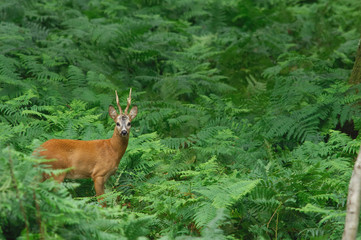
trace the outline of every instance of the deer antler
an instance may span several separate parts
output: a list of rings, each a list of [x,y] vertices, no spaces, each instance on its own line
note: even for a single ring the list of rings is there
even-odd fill
[[[115,91],[116,97],[116,101],[119,111],[120,116],[122,114],[122,110],[120,104],[119,105],[119,100],[118,95],[116,89]]]
[[[127,99],[127,106],[124,113],[127,114],[128,114],[128,110],[130,105],[131,105],[131,96],[132,88],[130,88],[129,97]]]

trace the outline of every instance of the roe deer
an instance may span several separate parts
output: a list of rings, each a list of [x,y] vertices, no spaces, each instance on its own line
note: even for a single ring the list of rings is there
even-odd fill
[[[128,110],[131,103],[131,88],[127,102],[127,106],[123,114],[119,103],[119,99],[116,91],[116,100],[119,111],[119,116],[114,107],[110,105],[108,111],[110,116],[116,124],[112,138],[103,140],[94,140],[88,141],[64,139],[52,139],[47,141],[42,144],[38,154],[46,159],[50,159],[55,161],[45,162],[53,169],[62,169],[71,168],[70,171],[57,175],[51,174],[56,181],[61,182],[66,178],[74,179],[87,178],[92,178],[97,196],[104,194],[104,185],[110,175],[114,174],[118,167],[119,163],[127,148],[132,120],[136,117],[138,111],[137,106],[132,107],[128,115]],[[50,177],[44,175],[44,179]]]

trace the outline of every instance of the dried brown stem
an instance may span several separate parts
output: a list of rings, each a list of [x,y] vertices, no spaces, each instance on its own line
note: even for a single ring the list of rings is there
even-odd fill
[[[278,211],[281,206],[282,206],[283,202],[282,201],[273,213],[267,224],[267,228],[269,228],[269,226],[274,216]],[[278,225],[278,222],[277,223]]]

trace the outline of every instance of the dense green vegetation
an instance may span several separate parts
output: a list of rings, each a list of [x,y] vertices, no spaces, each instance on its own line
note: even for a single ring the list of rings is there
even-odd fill
[[[0,1],[0,239],[270,239],[340,239],[343,229],[348,185],[359,140],[357,134],[361,127],[361,85],[348,81],[353,64],[361,30],[361,2],[357,0],[271,0],[211,0],[207,1],[143,0],[51,0],[35,1]],[[130,87],[133,87],[133,103],[139,106],[139,114],[133,122],[129,146],[116,174],[108,180],[106,192],[107,208],[101,208],[95,199],[91,180],[69,181],[59,185],[53,181],[40,182],[39,159],[32,157],[32,151],[43,142],[52,138],[82,139],[86,140],[110,138],[113,132],[114,124],[107,111],[109,104],[115,105],[114,89],[119,91],[123,106]]]

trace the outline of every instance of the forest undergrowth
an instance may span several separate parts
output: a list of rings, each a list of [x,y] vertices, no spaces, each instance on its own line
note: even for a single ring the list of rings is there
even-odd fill
[[[317,1],[285,0],[232,0],[186,1],[164,0],[91,0],[59,0],[0,1],[0,239],[270,239],[340,239],[343,231],[348,187],[356,154],[360,146],[361,106],[360,84],[349,80],[360,38],[361,22],[359,16],[361,2],[354,0]],[[115,124],[108,114],[108,104],[115,105],[115,89],[120,93],[120,102],[125,103],[129,88],[133,88],[132,101],[140,110],[133,122],[129,145],[116,173],[107,181],[105,198],[108,208],[102,208],[96,201],[92,180],[65,181],[62,185],[50,180],[41,183],[42,161],[31,154],[43,141],[54,138],[89,140],[111,138]]]

